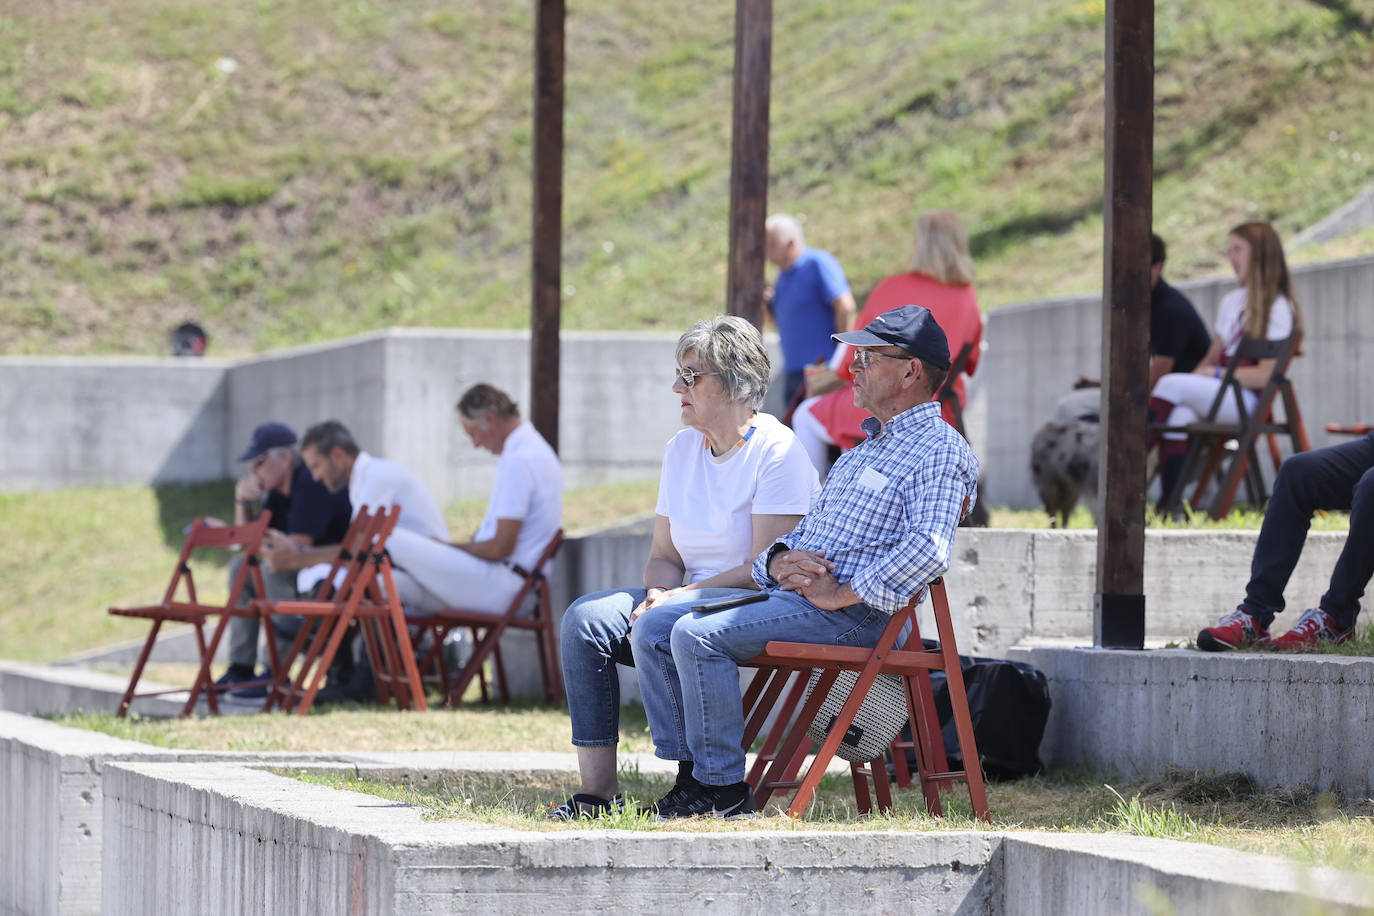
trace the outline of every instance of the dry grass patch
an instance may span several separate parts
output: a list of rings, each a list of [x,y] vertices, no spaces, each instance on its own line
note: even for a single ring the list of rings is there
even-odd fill
[[[571,752],[568,710],[523,704],[508,706],[465,705],[457,709],[431,709],[424,714],[350,705],[315,708],[305,717],[280,713],[258,715],[171,719],[136,717],[121,720],[108,713],[70,715],[54,718],[59,724],[89,729],[160,747],[183,749],[251,751],[407,751],[432,750],[537,751]],[[628,753],[651,752],[647,723],[640,705],[622,707],[620,730],[621,749]]]

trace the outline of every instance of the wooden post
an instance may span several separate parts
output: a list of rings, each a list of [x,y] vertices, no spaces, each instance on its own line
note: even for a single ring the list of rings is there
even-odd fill
[[[534,87],[532,293],[530,363],[531,367],[530,419],[534,426],[556,451],[558,447],[560,374],[561,246],[564,80],[564,0],[536,0]]]
[[[1152,198],[1154,0],[1106,0],[1106,152],[1104,242],[1104,282],[1101,416],[1103,423],[1099,478],[1104,505],[1099,518],[1094,636],[1094,645],[1111,648],[1142,648],[1145,630],[1144,563],[1145,463],[1143,444],[1146,435]]]
[[[735,45],[727,309],[730,314],[741,315],[762,329],[764,274],[764,225],[767,215],[772,9],[772,0],[736,0]]]

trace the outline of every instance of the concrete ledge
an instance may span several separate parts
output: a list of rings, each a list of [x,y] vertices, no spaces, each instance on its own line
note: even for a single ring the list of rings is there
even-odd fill
[[[833,912],[839,898],[876,910],[920,913],[989,912],[993,903],[995,834],[797,833],[690,834],[605,831],[523,832],[464,822],[426,823],[414,810],[360,794],[323,788],[230,765],[190,767],[158,764],[110,766],[106,778],[105,906],[107,914],[170,912],[192,907],[210,912],[564,913],[574,899],[579,910],[591,912],[744,912],[784,905],[799,912]]]
[[[1294,913],[1367,914],[1374,901],[1374,880],[1327,868],[1306,868],[1285,860],[1192,843],[1112,834],[1060,834],[1012,833],[1002,843],[1005,916],[1040,916],[1047,913],[1080,914],[1107,912],[1140,914],[1195,913],[1211,916],[1251,916]]]
[[[1170,764],[1206,771],[1243,771],[1261,786],[1300,784],[1341,791],[1347,799],[1365,797],[1374,791],[1374,755],[1369,748],[1374,729],[1374,659],[1337,656],[1300,657],[1266,654],[1217,654],[1186,650],[1138,651],[1038,648],[1012,650],[1011,658],[1032,663],[1047,674],[1053,703],[1040,757],[1051,767],[1113,767],[1123,779],[1155,778]]]
[[[741,831],[709,834],[599,830],[534,832],[467,822],[425,822],[414,810],[367,795],[306,784],[233,764],[117,763],[105,770],[104,904],[109,914],[181,911],[238,912],[242,911],[565,913],[572,899],[585,912],[834,912],[840,907],[929,914],[1154,913],[1288,914],[1310,906],[1323,912],[1354,913],[1374,902],[1374,888],[1357,876],[1214,847],[1116,835],[938,832]]]

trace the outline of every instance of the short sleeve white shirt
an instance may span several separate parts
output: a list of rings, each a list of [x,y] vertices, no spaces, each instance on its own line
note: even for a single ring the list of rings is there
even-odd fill
[[[522,522],[510,560],[531,570],[561,525],[563,482],[561,465],[555,452],[527,420],[513,430],[503,444],[486,513],[474,537],[477,542],[495,537],[498,519],[518,520]]]
[[[349,493],[353,516],[365,505],[374,511],[381,507],[400,506],[401,513],[396,527],[448,542],[450,538],[447,523],[437,502],[429,491],[411,471],[396,462],[373,456],[366,452],[360,452],[355,460],[349,482]]]
[[[1215,328],[1224,345],[1224,352],[1228,357],[1234,354],[1244,329],[1246,318],[1247,291],[1242,287],[1225,295],[1219,304]],[[1271,308],[1266,334],[1268,340],[1283,340],[1293,332],[1294,314],[1292,303],[1280,293],[1276,298]]]
[[[794,433],[769,414],[755,414],[754,431],[744,443],[719,458],[712,456],[703,433],[690,428],[680,431],[667,445],[662,467],[656,513],[669,519],[672,542],[682,559],[691,582],[700,581],[748,562],[753,556],[752,515],[805,515],[820,491],[817,473]]]

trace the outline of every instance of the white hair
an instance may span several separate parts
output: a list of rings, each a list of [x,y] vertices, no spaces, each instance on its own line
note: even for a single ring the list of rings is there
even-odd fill
[[[800,245],[804,244],[803,231],[798,221],[793,217],[787,214],[775,214],[767,218],[765,225],[766,232],[771,233],[784,242],[794,240]]]

